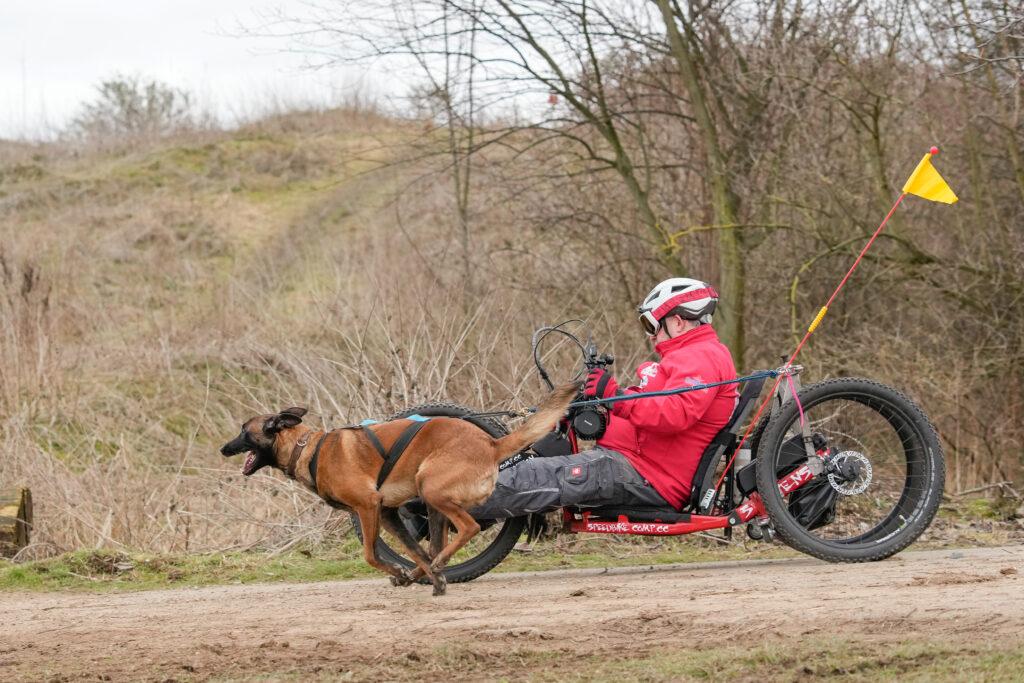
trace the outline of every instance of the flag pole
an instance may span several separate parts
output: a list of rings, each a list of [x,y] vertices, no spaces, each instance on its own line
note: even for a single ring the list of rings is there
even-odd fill
[[[861,251],[826,303],[820,310],[809,326],[805,334],[783,367],[789,368],[827,313],[829,308],[845,285],[900,204],[908,193],[903,190],[887,214]],[[741,447],[744,445],[766,406],[771,402],[780,383],[787,376],[784,372],[777,377],[774,385],[749,424],[717,482],[715,487],[715,491],[721,487],[726,475],[731,468]],[[929,151],[927,159],[938,153],[938,148],[933,146]]]

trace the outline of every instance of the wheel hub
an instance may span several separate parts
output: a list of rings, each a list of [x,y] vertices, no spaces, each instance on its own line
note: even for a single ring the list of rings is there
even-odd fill
[[[842,451],[831,458],[829,463],[827,478],[831,486],[842,495],[855,495],[864,492],[872,481],[872,466],[866,456],[856,451]]]

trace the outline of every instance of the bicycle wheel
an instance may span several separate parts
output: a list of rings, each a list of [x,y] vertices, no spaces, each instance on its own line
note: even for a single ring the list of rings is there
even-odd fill
[[[800,393],[800,405],[791,399],[769,420],[760,442],[756,469],[758,490],[778,536],[792,548],[831,562],[856,562],[880,560],[899,552],[917,539],[935,518],[944,485],[944,459],[936,432],[920,408],[901,392],[868,379],[842,378],[807,386]],[[809,424],[817,454],[823,461],[824,470],[793,493],[782,494],[777,483],[779,477],[807,461],[801,429],[803,419]],[[830,509],[820,510],[811,523],[803,513],[809,493]]]
[[[488,572],[500,563],[511,551],[526,526],[526,516],[495,521],[480,521],[482,531],[453,556],[444,570],[444,575],[450,584],[470,581]],[[387,420],[395,420],[417,414],[427,417],[453,417],[462,418],[473,413],[469,408],[453,403],[431,403],[412,407],[390,416]],[[417,498],[399,508],[399,514],[414,538],[421,541],[429,538],[426,506]],[[412,568],[416,565],[402,552],[392,547],[382,536],[377,541],[377,552],[383,561]],[[475,425],[496,438],[506,435],[508,431],[500,421],[492,418],[467,417],[466,421]],[[353,513],[353,526],[361,541],[361,530],[357,516]],[[421,579],[419,583],[430,583],[425,579]],[[397,542],[395,547],[402,548]]]

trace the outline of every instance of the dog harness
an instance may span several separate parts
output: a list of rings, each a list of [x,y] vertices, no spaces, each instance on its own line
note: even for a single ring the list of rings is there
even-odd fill
[[[361,429],[366,437],[384,461],[378,476],[376,486],[379,490],[403,454],[417,434],[430,418],[414,415],[402,419],[408,419],[413,421],[399,436],[390,449],[386,450],[380,440],[370,427],[375,421],[370,420],[354,425],[348,425],[337,429]],[[317,483],[317,469],[320,450],[327,437],[335,430],[323,434],[317,442],[308,467],[313,489],[319,494]],[[294,478],[298,459],[308,442],[308,432],[294,446],[287,469],[288,476]]]
[[[427,419],[414,420],[399,436],[390,449],[386,451],[376,434],[371,430],[369,424],[361,424],[360,428],[382,458],[384,462],[378,476],[376,485],[379,490],[398,461],[418,432],[426,424]]]

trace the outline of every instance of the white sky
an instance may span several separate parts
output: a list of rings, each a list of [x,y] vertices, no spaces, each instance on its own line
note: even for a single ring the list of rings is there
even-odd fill
[[[0,0],[0,138],[37,138],[50,136],[72,118],[83,101],[92,100],[97,82],[118,72],[158,80],[192,91],[201,107],[211,110],[225,123],[259,114],[274,102],[336,103],[348,93],[367,90],[368,80],[358,70],[310,71],[302,69],[302,56],[280,52],[286,44],[268,39],[233,37],[239,21],[252,27],[260,21],[255,11],[276,8],[301,13],[302,0],[26,0]]]

